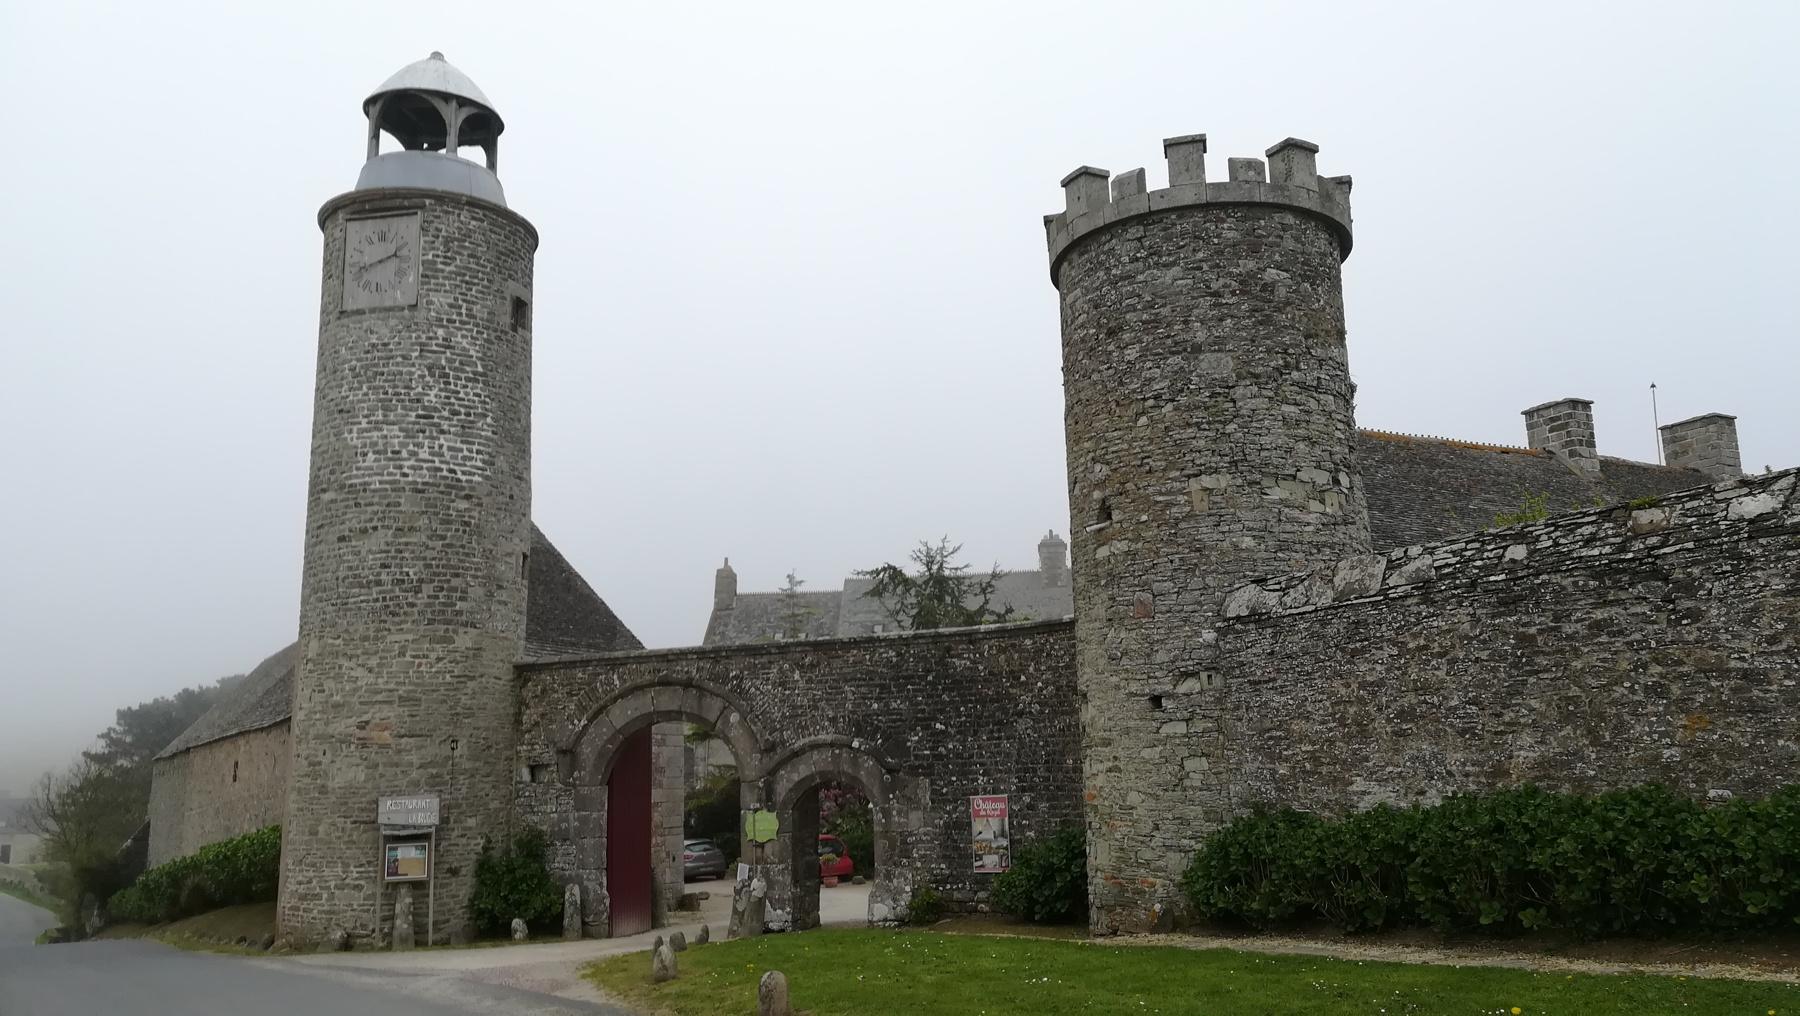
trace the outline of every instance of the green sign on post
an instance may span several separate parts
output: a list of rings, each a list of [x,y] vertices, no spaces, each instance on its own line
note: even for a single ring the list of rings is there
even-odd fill
[[[747,840],[757,843],[768,843],[776,838],[778,830],[778,819],[774,812],[760,809],[745,813],[744,822],[744,834]]]

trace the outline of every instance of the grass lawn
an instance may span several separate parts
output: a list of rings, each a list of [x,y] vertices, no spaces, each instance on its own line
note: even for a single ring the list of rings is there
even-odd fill
[[[695,946],[677,955],[680,978],[664,985],[651,985],[646,952],[607,958],[585,968],[590,980],[646,1012],[695,1016],[754,1013],[757,981],[766,969],[786,973],[795,1009],[817,1015],[880,1013],[1049,1016],[1078,1013],[1151,1013],[1219,1016],[1434,1014],[1568,1014],[1705,1014],[1709,1016],[1800,1016],[1800,985],[1642,976],[1567,975],[1492,968],[1389,964],[1210,950],[1103,945],[1049,940],[946,935],[931,932],[858,929],[812,931]]]

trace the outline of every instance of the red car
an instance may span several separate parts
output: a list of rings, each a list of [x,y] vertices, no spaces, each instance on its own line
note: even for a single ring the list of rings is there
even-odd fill
[[[833,835],[819,835],[818,840],[818,852],[820,856],[820,878],[836,877],[840,879],[850,879],[854,873],[854,863],[841,839]],[[836,859],[828,863],[825,858],[830,854]]]

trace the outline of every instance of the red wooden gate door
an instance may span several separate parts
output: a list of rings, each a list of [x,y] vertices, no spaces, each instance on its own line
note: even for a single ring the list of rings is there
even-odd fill
[[[610,905],[611,934],[616,937],[639,933],[652,928],[652,860],[651,745],[649,727],[624,740],[610,775],[607,794],[607,832],[606,883]]]

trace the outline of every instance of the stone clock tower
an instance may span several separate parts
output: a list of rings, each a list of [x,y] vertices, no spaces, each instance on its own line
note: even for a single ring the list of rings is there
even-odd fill
[[[324,258],[298,659],[292,719],[292,772],[284,824],[279,914],[282,934],[314,942],[336,929],[380,939],[393,916],[398,886],[384,882],[378,800],[396,795],[439,798],[432,885],[414,887],[417,928],[430,927],[437,942],[467,925],[474,866],[485,841],[503,839],[510,811],[514,664],[522,653],[529,540],[532,271],[538,237],[532,225],[508,208],[495,171],[502,118],[471,80],[435,53],[396,72],[366,100],[367,159],[354,189],[329,201],[319,212]],[[479,149],[481,162],[458,157],[459,149]],[[401,150],[381,153],[384,132]]]

